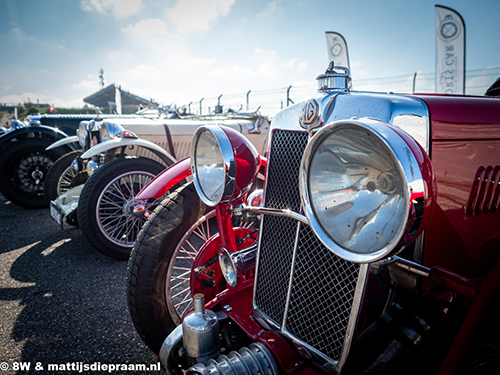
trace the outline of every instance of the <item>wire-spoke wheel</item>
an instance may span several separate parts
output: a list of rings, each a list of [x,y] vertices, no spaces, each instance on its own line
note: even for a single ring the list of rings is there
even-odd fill
[[[118,245],[132,247],[138,234],[146,219],[144,215],[136,216],[133,211],[136,206],[142,205],[146,212],[151,212],[162,200],[137,201],[135,197],[156,175],[145,171],[131,171],[133,172],[124,173],[111,180],[101,193],[97,201],[96,218],[100,229],[109,240]]]
[[[3,151],[0,160],[0,190],[6,198],[18,205],[28,208],[37,208],[46,207],[46,203],[44,197],[44,192],[45,180],[48,172],[55,160],[66,151],[60,147],[49,151],[44,149],[53,142],[45,139],[21,139],[16,142],[11,144]]]
[[[144,342],[157,354],[165,338],[180,323],[183,315],[192,308],[192,288],[203,293],[211,299],[219,292],[227,288],[221,274],[217,255],[220,247],[215,211],[204,205],[199,198],[192,182],[182,186],[168,196],[155,210],[142,229],[132,251],[127,270],[127,293],[130,313],[135,326]],[[205,280],[200,277],[203,271],[192,280],[193,268],[205,268]],[[253,228],[247,229],[253,224],[247,224],[235,229],[236,232],[256,232]],[[199,276],[201,283],[197,284]]]
[[[188,230],[177,245],[171,258],[168,269],[165,288],[167,305],[171,317],[175,324],[180,324],[182,316],[193,307],[190,285],[190,275],[193,263],[201,248],[212,236],[218,232],[215,215],[215,211],[212,211],[198,219]]]
[[[198,261],[199,252],[214,235],[218,234],[218,229],[215,211],[213,209],[198,219],[186,232],[175,248],[170,260],[165,283],[166,301],[169,312],[172,319],[176,324],[180,324],[182,318],[190,309],[194,307],[191,291],[193,286],[190,276],[196,259]],[[244,229],[251,229],[254,223],[241,223],[240,227]],[[223,282],[223,288],[219,285],[213,287],[218,292],[225,288],[225,282]]]
[[[150,159],[143,158],[127,157],[112,161],[104,165],[95,172],[85,184],[81,194],[78,209],[78,222],[85,237],[97,250],[107,255],[121,259],[127,259],[138,235],[148,216],[161,201],[163,197],[155,200],[136,200],[135,196],[159,173],[164,169],[162,165]]]
[[[45,182],[44,196],[48,205],[50,201],[54,200],[60,195],[64,193],[73,187],[73,179],[76,177],[77,173],[72,166],[73,161],[83,153],[81,150],[73,151],[66,154],[57,159],[49,170],[46,177]]]

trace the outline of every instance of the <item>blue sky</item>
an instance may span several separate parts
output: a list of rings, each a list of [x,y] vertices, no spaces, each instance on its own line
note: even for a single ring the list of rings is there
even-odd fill
[[[270,112],[277,111],[278,102],[271,109],[266,102],[279,100],[265,95],[281,88],[280,96],[292,85],[291,95],[296,102],[314,91],[315,77],[324,71],[328,62],[325,31],[338,31],[347,39],[354,89],[388,90],[372,78],[399,76],[435,72],[435,2],[426,0],[341,1],[333,0],[117,0],[0,0],[0,102],[17,103],[29,100],[61,106],[83,106],[83,98],[99,90],[99,68],[104,70],[105,84],[115,83],[124,89],[141,96],[154,99],[163,104],[186,104],[190,102],[197,108],[200,98],[206,98],[204,104],[209,105],[222,93],[221,103],[227,106],[235,106],[244,100],[242,93],[252,90],[250,97],[251,108],[261,105]],[[500,0],[441,0],[438,4],[453,8],[461,14],[466,23],[466,70],[476,70],[500,67]],[[411,91],[408,82],[394,84],[390,91]]]

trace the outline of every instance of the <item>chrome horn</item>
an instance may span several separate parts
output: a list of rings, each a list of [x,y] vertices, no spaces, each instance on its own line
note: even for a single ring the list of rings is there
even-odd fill
[[[257,251],[257,243],[245,249],[233,253],[229,253],[225,248],[221,248],[219,252],[219,263],[226,282],[232,287],[237,286],[238,275],[239,276],[255,268]]]

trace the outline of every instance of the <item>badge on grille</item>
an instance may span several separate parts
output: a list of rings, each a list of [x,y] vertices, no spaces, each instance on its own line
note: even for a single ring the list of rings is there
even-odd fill
[[[314,99],[310,99],[302,103],[300,110],[299,122],[300,126],[309,131],[311,129],[319,126],[323,124],[320,113],[319,106],[318,102]]]

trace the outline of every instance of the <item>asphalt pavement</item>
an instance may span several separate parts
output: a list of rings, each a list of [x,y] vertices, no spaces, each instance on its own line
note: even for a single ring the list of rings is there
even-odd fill
[[[142,366],[157,365],[157,356],[144,345],[132,324],[127,307],[125,278],[127,262],[115,260],[99,253],[86,242],[79,229],[72,227],[61,230],[50,217],[49,209],[28,210],[12,204],[0,194],[0,374],[50,374],[75,373],[98,374],[150,374],[158,371],[141,370]]]

